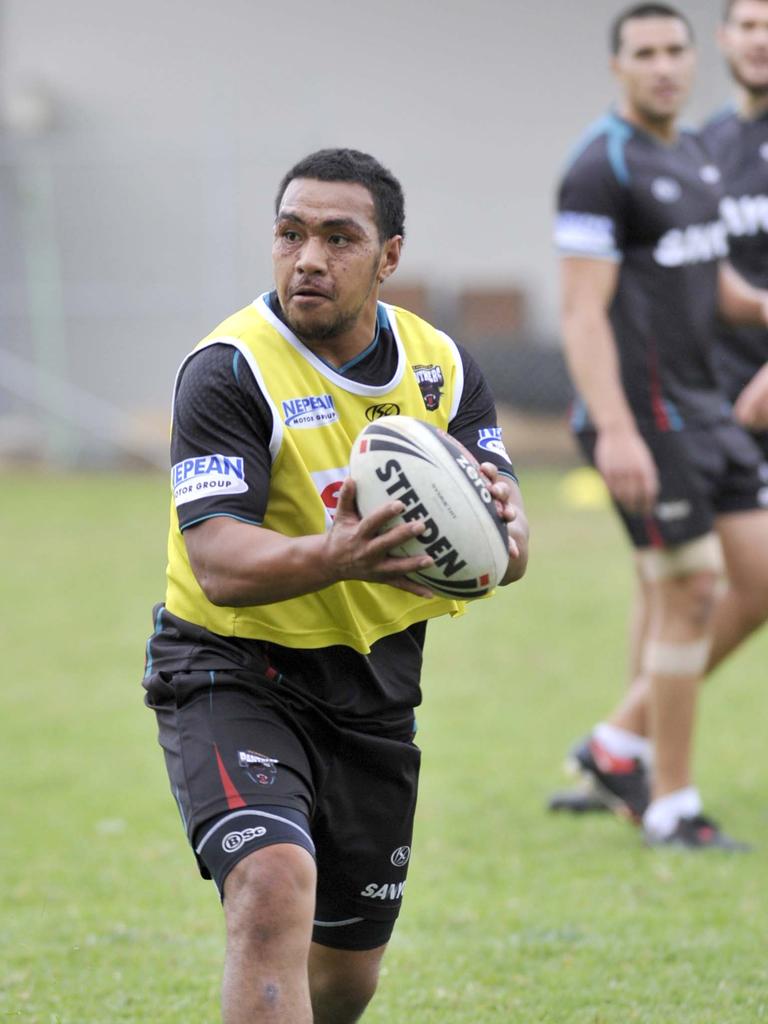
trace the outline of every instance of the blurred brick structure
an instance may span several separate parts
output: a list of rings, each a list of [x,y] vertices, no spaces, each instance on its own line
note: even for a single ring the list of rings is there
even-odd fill
[[[428,286],[424,282],[392,279],[385,281],[381,289],[380,296],[383,301],[406,309],[427,320],[432,320],[432,311]]]
[[[522,289],[513,286],[489,288],[475,287],[462,290],[458,297],[457,322],[457,333],[462,337],[468,339],[479,339],[506,338],[511,340],[511,336],[523,326],[525,318],[525,296]]]

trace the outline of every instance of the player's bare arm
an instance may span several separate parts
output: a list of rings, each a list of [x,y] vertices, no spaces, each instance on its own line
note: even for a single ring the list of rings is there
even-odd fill
[[[405,578],[405,574],[432,564],[432,559],[425,555],[405,558],[390,558],[388,552],[424,530],[424,524],[418,520],[380,532],[388,520],[403,510],[401,501],[391,502],[362,520],[357,513],[354,501],[354,483],[347,480],[341,491],[334,525],[327,534],[291,537],[225,516],[216,516],[188,528],[184,536],[193,571],[207,598],[215,605],[239,607],[277,602],[320,590],[346,578],[386,583],[424,597],[433,596],[428,590]]]
[[[723,262],[720,266],[718,278],[718,295],[720,316],[729,321],[757,326],[768,326],[768,290],[755,287],[739,274],[729,262]]]
[[[489,482],[489,489],[495,500],[501,517],[506,523],[509,536],[509,564],[506,572],[500,582],[502,586],[518,580],[525,574],[528,560],[529,538],[529,528],[519,487],[512,479],[501,474],[494,463],[484,462],[480,467]]]
[[[768,363],[757,372],[737,397],[734,404],[734,414],[737,420],[752,431],[763,431],[768,430]]]
[[[608,315],[608,310],[618,283],[619,266],[612,261],[579,257],[566,257],[561,260],[561,327],[569,369],[576,388],[586,403],[597,432],[595,462],[612,495],[631,513],[647,514],[652,510],[658,491],[658,476],[652,457],[638,430],[621,383],[616,343]]]

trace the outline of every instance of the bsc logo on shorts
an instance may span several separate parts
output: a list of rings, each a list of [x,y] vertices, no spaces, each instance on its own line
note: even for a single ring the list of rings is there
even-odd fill
[[[265,835],[267,830],[264,826],[246,828],[241,831],[233,831],[224,836],[222,843],[222,849],[228,853],[233,853],[240,849],[245,843],[261,837]]]

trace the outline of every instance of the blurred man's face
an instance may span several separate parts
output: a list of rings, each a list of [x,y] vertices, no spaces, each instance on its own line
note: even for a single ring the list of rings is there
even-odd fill
[[[323,181],[301,177],[289,183],[282,198],[275,223],[272,254],[275,283],[280,303],[290,327],[300,339],[310,344],[332,342],[354,330],[362,313],[375,305],[380,281],[397,266],[400,236],[382,243],[379,237],[373,198],[368,189],[357,183]]]
[[[727,22],[720,28],[719,39],[721,48],[736,82],[749,92],[757,95],[768,94],[768,0],[738,0],[731,9]]]
[[[648,123],[667,123],[678,115],[689,94],[695,69],[695,55],[686,24],[677,18],[665,17],[631,19],[622,26],[620,50],[612,60],[612,68],[621,85],[629,113]]]

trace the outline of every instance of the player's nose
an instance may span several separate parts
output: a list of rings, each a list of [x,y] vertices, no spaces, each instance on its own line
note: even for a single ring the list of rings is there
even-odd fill
[[[310,236],[306,240],[300,250],[295,268],[301,273],[308,275],[323,273],[327,270],[327,262],[325,248],[321,239]]]

